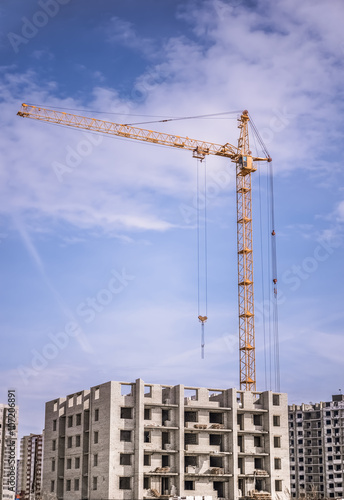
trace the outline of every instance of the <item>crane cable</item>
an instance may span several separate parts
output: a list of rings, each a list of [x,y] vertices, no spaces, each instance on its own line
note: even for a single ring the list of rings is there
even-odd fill
[[[62,110],[71,111],[102,114],[139,117],[154,118],[159,118],[161,119],[139,122],[122,124],[127,126],[140,125],[142,124],[159,123],[174,121],[209,118],[220,119],[220,117],[224,116],[224,119],[229,119],[228,115],[232,115],[236,115],[243,111],[230,111],[215,113],[199,115],[195,115],[178,117],[172,117],[166,118],[166,115],[152,115],[144,114],[124,113],[108,111],[104,111],[84,109],[77,108],[59,107],[54,105],[53,108]],[[32,104],[31,102],[30,106],[38,107],[39,108],[43,107],[41,104]],[[45,105],[44,107],[50,107],[49,105]],[[234,116],[233,116],[232,120],[237,118]]]
[[[269,167],[270,200],[271,220],[271,247],[272,261],[273,287],[273,321],[274,343],[275,376],[275,383],[276,391],[279,392],[280,390],[280,371],[279,348],[278,314],[277,280],[277,267],[276,244],[275,222],[274,203],[274,194],[273,171],[271,161]]]
[[[267,199],[268,221],[268,225],[270,233],[271,243],[268,248],[269,274],[269,282],[273,284],[271,301],[269,299],[269,350],[270,372],[270,390],[272,386],[272,371],[274,371],[274,377],[275,389],[278,393],[280,390],[280,371],[279,348],[278,313],[277,280],[277,264],[276,241],[275,223],[274,200],[274,195],[273,172],[271,158],[267,149],[251,117],[249,115],[251,127],[254,133],[253,137],[257,138],[258,141],[266,158],[270,160],[269,162],[267,180]],[[265,322],[264,317],[264,303],[263,306],[263,322]],[[264,326],[264,345],[265,343],[265,324]],[[271,302],[272,304],[272,315],[271,312]],[[272,347],[273,349],[273,357],[272,354]],[[274,370],[272,366],[274,364]]]
[[[259,182],[259,207],[260,229],[260,246],[261,268],[261,276],[262,298],[262,313],[263,331],[264,353],[264,363],[265,385],[265,389],[266,391],[268,386],[267,381],[267,353],[266,330],[266,326],[265,303],[265,282],[264,278],[265,274],[264,257],[263,239],[262,210],[262,199],[261,176],[261,169],[258,170]]]
[[[268,157],[271,161],[271,159],[270,155],[266,147],[262,138],[259,133],[257,128],[253,121],[253,120],[250,114],[249,113],[250,124],[255,136],[257,139],[262,149],[263,153],[267,159]]]
[[[206,163],[204,159],[197,159],[197,236],[197,240],[198,290],[198,318],[201,324],[201,358],[204,359],[205,337],[204,327],[207,320],[207,296],[208,294],[207,289],[208,283],[207,274],[208,270],[207,259],[207,180]],[[200,166],[204,160],[203,185],[200,185]],[[201,219],[201,195],[204,201],[203,214]],[[205,314],[201,314],[201,309],[204,309]],[[203,225],[200,223],[203,218]]]
[[[271,255],[272,247],[270,243],[267,248],[268,262],[269,293],[268,298],[269,324],[269,376],[269,389],[272,390],[272,375],[274,367],[273,350],[272,348],[274,343],[273,340],[272,323],[271,319],[272,315],[271,311],[271,307],[273,300],[271,296],[271,290],[270,286],[273,281],[272,274],[272,263]],[[269,187],[269,175],[266,175],[266,207],[267,213],[268,229],[269,235],[272,234],[271,211],[271,202],[270,204],[271,197],[271,193]]]
[[[260,239],[260,248],[261,282],[262,303],[261,312],[262,316],[263,338],[264,356],[264,360],[265,390],[268,390],[269,386],[271,389],[271,379],[270,384],[268,387],[268,367],[267,354],[268,350],[267,343],[267,328],[265,300],[265,291],[266,285],[265,274],[264,249],[263,226],[263,218],[262,195],[263,190],[262,186],[261,177],[261,169],[258,169],[258,173],[259,183],[258,187],[259,197],[259,217]],[[269,374],[271,374],[271,360],[270,341],[269,344]],[[253,138],[255,145],[255,149],[258,155],[258,150],[256,140],[256,136],[257,135],[253,134]],[[269,219],[269,213],[268,216]]]

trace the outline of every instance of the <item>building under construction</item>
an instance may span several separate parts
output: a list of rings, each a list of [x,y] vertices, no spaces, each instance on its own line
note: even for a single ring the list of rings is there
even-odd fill
[[[99,499],[127,500],[157,498],[184,497],[208,500],[219,498],[234,499],[240,497],[261,500],[287,497],[290,484],[289,464],[287,395],[279,393],[212,389],[207,388],[148,384],[139,378],[135,383],[110,382],[46,403],[43,478],[43,496],[62,500]]]
[[[343,498],[344,492],[343,486],[344,480],[344,395],[340,394],[332,396],[332,401],[289,406],[290,459],[291,463],[291,491],[292,497],[299,498],[311,495],[315,498]]]

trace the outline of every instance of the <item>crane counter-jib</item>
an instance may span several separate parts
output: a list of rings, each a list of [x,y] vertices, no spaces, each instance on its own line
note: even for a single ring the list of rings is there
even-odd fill
[[[140,128],[125,124],[120,124],[102,120],[95,118],[86,117],[27,104],[23,103],[21,110],[17,113],[19,116],[76,128],[85,129],[95,132],[117,136],[172,147],[190,150],[203,155],[215,155],[229,158],[233,161],[237,161],[239,157],[239,153],[238,148],[228,143],[222,145],[190,138]]]

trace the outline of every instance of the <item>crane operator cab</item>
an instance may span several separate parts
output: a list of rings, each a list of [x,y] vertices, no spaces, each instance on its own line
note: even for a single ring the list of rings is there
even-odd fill
[[[258,169],[254,166],[252,156],[248,155],[243,155],[239,157],[238,164],[242,175],[246,175],[257,170]]]

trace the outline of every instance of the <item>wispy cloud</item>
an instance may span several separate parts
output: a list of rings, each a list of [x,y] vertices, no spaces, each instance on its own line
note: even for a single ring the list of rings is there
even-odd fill
[[[154,41],[155,40],[149,38],[140,36],[132,23],[116,16],[113,16],[110,20],[106,30],[109,42],[116,44],[119,44],[127,48],[138,52],[148,56],[153,56],[158,47]]]
[[[41,277],[47,286],[47,287],[52,294],[60,309],[67,320],[75,320],[75,315],[67,305],[66,305],[61,296],[51,281],[48,276],[41,258],[23,222],[17,214],[13,214],[13,218],[14,224],[19,233],[21,238]],[[80,330],[79,334],[75,336],[82,350],[86,352],[92,352],[92,348],[84,333]]]
[[[342,223],[344,222],[344,201],[340,201],[342,202],[339,202],[336,208],[336,211],[335,211],[337,218],[338,221]]]

